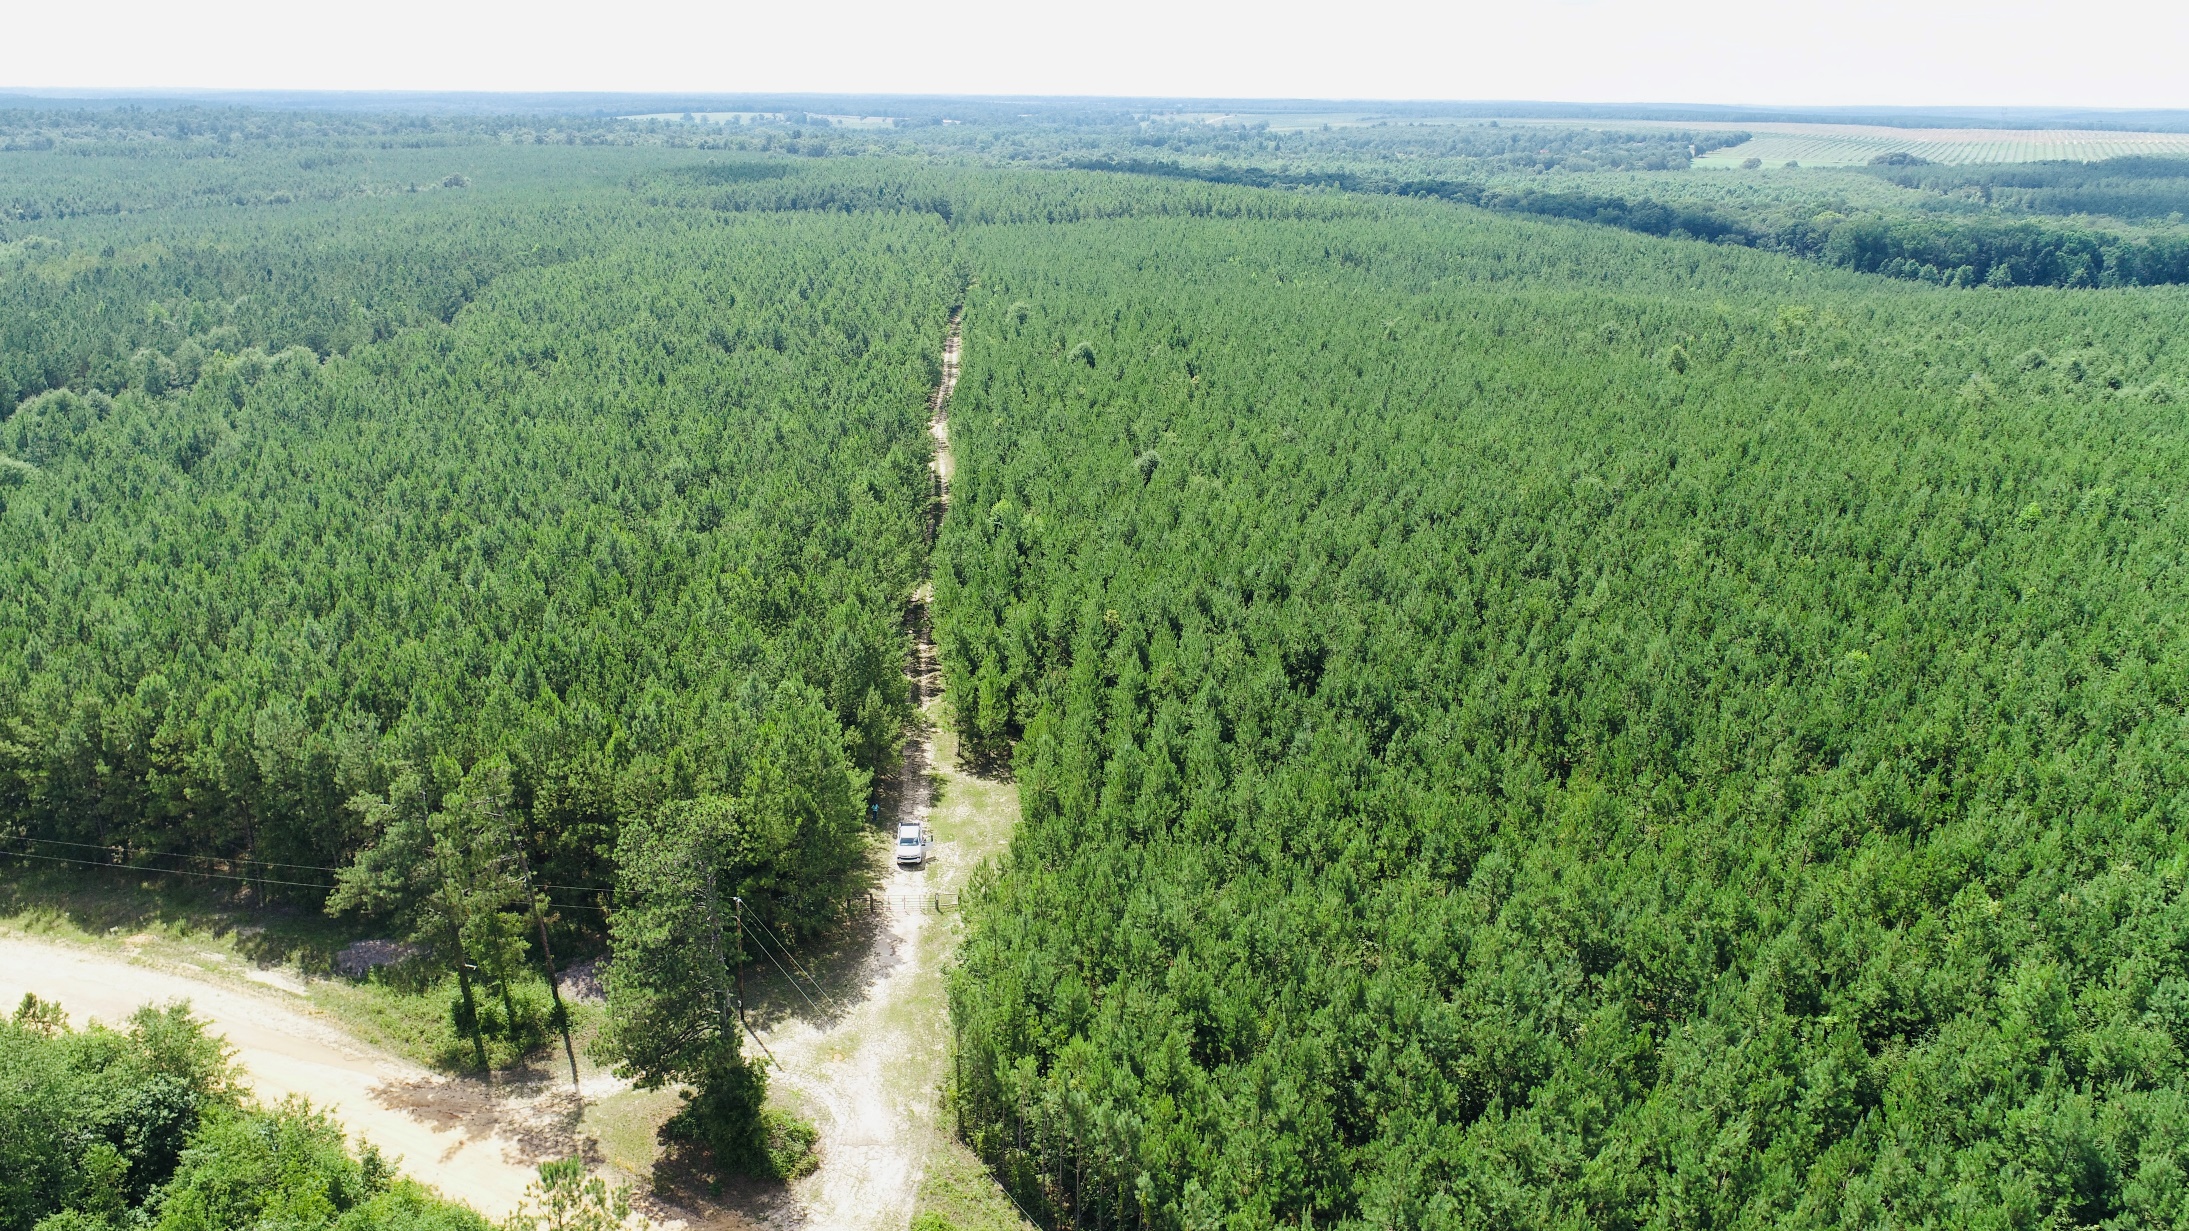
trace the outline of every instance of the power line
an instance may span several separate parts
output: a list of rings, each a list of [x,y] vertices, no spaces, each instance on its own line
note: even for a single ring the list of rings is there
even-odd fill
[[[143,857],[182,859],[229,864],[234,864],[342,873],[346,868],[323,865],[306,865],[275,861],[266,861],[240,856],[221,856],[169,851],[145,851]],[[26,835],[12,839],[18,841],[110,852],[126,850],[126,846],[94,844],[30,836]],[[562,889],[578,892],[612,892],[611,886],[573,885],[537,882],[540,888]]]
[[[226,865],[244,865],[330,872],[338,875],[349,869],[322,865],[305,865],[240,857],[217,856],[182,852],[143,851],[138,857],[153,859],[179,859]],[[28,836],[21,836],[5,840],[105,852],[127,857],[126,846],[94,844]],[[64,860],[57,856],[40,856],[18,851],[24,857],[84,863],[90,866],[121,866],[144,870],[235,879],[217,873],[113,863],[109,861]],[[584,893],[611,893],[609,887],[567,885],[538,882],[539,888],[560,889]],[[242,878],[265,884],[302,885],[306,883],[249,877]],[[592,905],[570,906],[574,909],[603,909]],[[334,889],[334,885],[317,885],[312,887]],[[559,907],[567,904],[549,902]]]
[[[299,882],[176,869],[170,869],[42,855],[24,851],[9,851],[8,855],[14,858],[38,860],[119,871],[148,873],[228,880],[263,885],[276,885],[331,890],[336,886],[315,882]]]
[[[181,869],[173,869],[36,854],[28,851],[8,851],[0,853],[13,858],[36,860],[123,872],[153,874],[234,881],[250,884],[309,888],[332,891],[336,886],[318,882],[302,882]],[[560,909],[597,911],[604,914],[609,913],[598,905],[561,903],[550,900],[547,905]]]
[[[831,1001],[831,1010],[841,1013],[842,1009],[819,982],[798,960],[795,955],[772,931],[764,921],[754,915],[754,920],[790,961],[806,978],[821,995],[823,999]]]
[[[221,863],[322,871],[339,873],[345,869],[320,865],[304,865],[271,861],[263,861],[245,857],[214,856],[181,852],[162,852],[146,851],[144,857],[189,859]],[[23,836],[13,839],[17,841],[112,852],[126,850],[124,846],[92,844],[63,840]]]
[[[763,954],[779,972],[783,974],[786,981],[806,1002],[817,1016],[822,1012],[793,977],[775,959],[764,942],[760,946]],[[741,914],[750,914],[743,910],[742,900],[732,899],[737,901]]]

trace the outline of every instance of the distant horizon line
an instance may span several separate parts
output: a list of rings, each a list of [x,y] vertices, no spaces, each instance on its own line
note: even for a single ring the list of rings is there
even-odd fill
[[[1654,99],[1595,101],[1549,98],[1463,98],[1284,95],[1075,94],[753,89],[522,89],[370,87],[344,88],[191,86],[184,85],[22,86],[0,84],[0,97],[66,101],[142,101],[192,97],[239,98],[411,99],[421,101],[440,99],[748,100],[769,99],[1088,103],[1135,104],[1246,104],[1293,107],[1365,106],[1411,108],[1557,108],[1563,110],[1684,110],[1707,111],[1960,115],[2149,115],[2189,117],[2189,107],[2143,107],[2070,104],[1968,103],[1938,104],[1709,102]]]
[[[1120,113],[1236,113],[1241,119],[1324,114],[1351,124],[1367,119],[1479,119],[1670,122],[1720,126],[1773,121],[1908,128],[2075,129],[2098,131],[2189,132],[2189,109],[2015,104],[1791,104],[1672,102],[1591,102],[1538,99],[1425,99],[1344,97],[934,93],[815,91],[356,89],[237,88],[192,86],[24,87],[0,85],[0,109],[64,109],[104,105],[164,107],[223,105],[272,110],[465,114],[561,115],[599,120],[633,115],[709,111],[778,111],[1002,124],[1031,119],[1118,121]]]

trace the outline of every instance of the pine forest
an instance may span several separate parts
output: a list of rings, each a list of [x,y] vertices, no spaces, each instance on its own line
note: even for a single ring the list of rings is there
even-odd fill
[[[748,1019],[748,984],[816,968],[890,896],[897,802],[930,746],[1017,798],[1007,838],[925,906],[954,929],[932,1015],[891,1027],[939,1059],[938,1129],[1012,1218],[1051,1228],[2167,1228],[2189,1219],[2189,230],[2189,160],[1709,170],[1696,161],[1750,139],[1732,128],[1439,123],[1273,128],[1109,113],[915,117],[878,130],[785,111],[734,121],[89,107],[0,112],[0,828],[9,919],[117,878],[281,926],[400,944],[405,964],[346,975],[447,1074],[585,1070],[677,1097],[659,1132],[740,1183],[786,1184],[831,1158],[826,1115],[786,1095],[785,1039]],[[486,1229],[310,1104],[251,1099],[221,1045],[179,1006],[79,1026],[34,996],[0,1024],[0,1231]],[[626,1198],[550,1163],[538,1199],[598,1211]],[[599,970],[600,1001],[565,1006],[554,962]]]

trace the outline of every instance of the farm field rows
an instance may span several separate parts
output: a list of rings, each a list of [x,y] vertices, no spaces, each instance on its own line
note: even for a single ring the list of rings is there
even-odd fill
[[[1757,157],[1773,168],[1789,161],[1820,167],[1864,165],[1877,155],[1902,152],[1945,165],[2012,163],[2057,160],[2091,161],[2132,156],[2189,156],[2189,133],[2139,133],[2108,131],[1960,129],[1901,129],[1881,127],[1758,123],[1736,126],[1756,134],[1748,142],[1711,151],[1695,162],[1699,168],[1738,167],[1745,158]]]

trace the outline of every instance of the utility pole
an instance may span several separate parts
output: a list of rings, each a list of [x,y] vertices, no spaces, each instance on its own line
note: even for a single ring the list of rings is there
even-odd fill
[[[743,1009],[741,965],[742,949],[742,914],[741,909],[736,921],[739,943],[739,962],[733,963],[726,954],[719,919],[719,904],[714,864],[711,857],[706,860],[704,879],[704,896],[712,940],[723,968],[734,976],[737,989],[734,1013],[738,1024],[772,1062],[772,1054],[745,1021]],[[736,1038],[736,1032],[729,1026],[732,1014],[730,979],[724,978],[720,990],[722,1031]]]
[[[563,1039],[574,1087],[582,1100],[582,1089],[569,1028],[567,1011],[560,997],[557,976],[548,936],[524,845],[510,830],[498,801],[493,807],[505,839],[516,853],[532,917],[538,932],[542,957],[554,1007],[554,1017]]]

